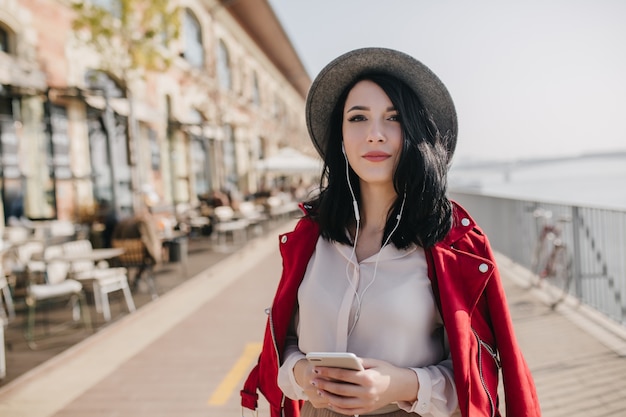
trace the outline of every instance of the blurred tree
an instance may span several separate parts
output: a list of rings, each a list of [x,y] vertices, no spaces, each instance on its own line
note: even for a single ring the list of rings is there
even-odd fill
[[[91,46],[104,57],[103,63],[116,67],[106,68],[116,73],[121,71],[123,77],[129,76],[123,72],[133,71],[140,74],[147,70],[167,70],[175,54],[171,48],[172,42],[178,39],[180,28],[180,8],[173,1],[165,0],[73,0],[72,7],[77,13],[72,25],[78,39]]]

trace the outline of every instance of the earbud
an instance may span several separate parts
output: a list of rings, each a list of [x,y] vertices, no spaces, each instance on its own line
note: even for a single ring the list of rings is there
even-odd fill
[[[398,220],[398,224],[395,226],[397,227],[402,216],[406,200],[406,189],[403,195],[403,198],[399,212],[396,218]]]
[[[360,215],[357,201],[355,200],[353,200],[353,208],[356,220],[358,223],[360,220]]]

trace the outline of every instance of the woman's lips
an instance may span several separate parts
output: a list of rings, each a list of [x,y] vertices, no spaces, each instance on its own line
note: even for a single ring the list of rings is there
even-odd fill
[[[363,155],[364,160],[365,159],[372,162],[378,162],[383,161],[389,158],[391,155],[388,154],[383,152],[369,152]]]

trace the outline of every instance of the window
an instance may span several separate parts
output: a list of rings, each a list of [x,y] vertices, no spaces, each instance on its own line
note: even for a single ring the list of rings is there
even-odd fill
[[[131,187],[131,171],[128,139],[128,119],[122,114],[127,114],[127,108],[123,105],[125,101],[115,100],[125,96],[124,88],[106,73],[99,70],[88,70],[85,74],[85,82],[90,89],[99,90],[105,101],[108,95],[113,112],[109,113],[98,106],[88,110],[88,121],[89,137],[94,196],[97,201],[107,201],[120,216],[132,214],[133,194]]]
[[[56,179],[69,179],[72,175],[70,167],[70,156],[68,130],[68,117],[66,108],[54,104],[50,104],[50,118],[52,133],[52,163]]]
[[[189,9],[185,10],[183,23],[184,43],[184,58],[193,66],[199,68],[203,67],[204,63],[204,50],[202,40],[201,26],[195,15],[189,10]]]
[[[20,174],[19,162],[18,141],[17,135],[15,130],[14,113],[13,109],[19,102],[15,99],[0,96],[0,195],[4,209],[4,222],[7,223],[10,217],[14,217],[19,218],[24,216],[24,181]]]
[[[253,78],[252,83],[253,81],[252,92],[252,101],[256,106],[260,106],[260,96],[258,78],[256,72],[253,73]]]
[[[10,31],[6,28],[0,23],[0,51],[4,52],[8,54],[12,52],[11,49],[12,49],[10,44],[11,40]]]
[[[235,139],[233,130],[230,125],[225,125],[224,128],[226,133],[226,137],[224,141],[222,141],[223,150],[223,163],[226,176],[225,177],[227,188],[236,187],[238,178],[237,171],[236,160]]]
[[[195,190],[197,195],[203,195],[208,194],[210,181],[209,175],[208,156],[205,144],[202,137],[192,136],[191,147],[191,158],[192,170],[195,181]]]
[[[14,109],[19,106],[19,100],[0,96],[0,173],[0,177],[11,178],[20,178],[18,139],[15,127],[16,125],[14,118]]]
[[[228,50],[224,42],[220,40],[218,45],[217,64],[217,68],[218,78],[221,86],[225,89],[231,89],[232,83],[231,76],[230,63],[230,59]]]
[[[148,127],[147,132],[150,151],[150,166],[153,171],[159,171],[161,167],[161,157],[159,145],[156,131]]]

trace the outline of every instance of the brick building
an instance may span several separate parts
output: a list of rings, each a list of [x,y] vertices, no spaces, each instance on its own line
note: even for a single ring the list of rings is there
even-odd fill
[[[200,197],[218,189],[235,190],[242,195],[252,194],[273,180],[272,174],[257,171],[255,163],[287,146],[315,155],[309,142],[304,121],[304,102],[310,79],[288,38],[266,0],[181,0],[177,2],[180,21],[179,35],[168,52],[174,59],[165,71],[147,71],[131,76],[115,66],[116,55],[103,55],[79,40],[80,34],[71,28],[75,13],[69,0],[0,0],[0,184],[2,195],[0,226],[6,223],[9,217],[23,215],[31,219],[66,219],[76,221],[94,214],[99,206],[111,207],[119,216],[132,215],[142,204],[147,194],[166,206],[195,205]],[[93,3],[109,7],[115,0],[94,0]]]

